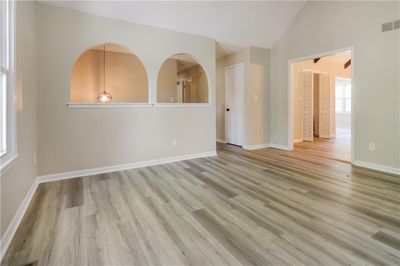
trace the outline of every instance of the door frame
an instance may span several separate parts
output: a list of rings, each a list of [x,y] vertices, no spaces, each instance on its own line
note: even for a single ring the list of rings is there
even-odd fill
[[[300,61],[311,60],[315,58],[324,57],[332,55],[340,52],[351,51],[351,84],[352,88],[351,93],[351,108],[352,106],[351,116],[351,163],[354,163],[355,157],[355,136],[356,132],[355,127],[355,97],[356,93],[355,72],[355,59],[354,46],[334,50],[332,50],[320,53],[308,55],[300,57],[294,58],[288,60],[288,86],[287,90],[288,94],[288,104],[287,108],[288,114],[288,128],[288,149],[292,151],[294,146],[293,141],[293,83],[292,79],[293,75],[293,64]]]
[[[237,63],[230,65],[226,66],[224,70],[224,96],[225,100],[224,105],[224,113],[225,139],[226,143],[230,143],[228,141],[228,128],[227,124],[228,124],[226,117],[226,111],[227,105],[226,107],[227,99],[227,81],[226,83],[227,77],[227,70],[232,69],[238,67],[242,67],[243,71],[243,100],[241,105],[239,108],[239,113],[243,115],[242,116],[240,120],[241,125],[239,135],[240,133],[240,142],[242,143],[238,144],[243,147],[244,143],[244,107],[245,101],[244,103],[245,93],[245,86],[246,82],[245,71],[245,66],[244,62],[239,62],[241,63]]]

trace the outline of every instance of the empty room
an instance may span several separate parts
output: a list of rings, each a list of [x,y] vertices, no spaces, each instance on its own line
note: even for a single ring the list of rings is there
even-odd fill
[[[1,0],[0,5],[0,264],[9,266],[110,265],[400,265],[400,1],[29,1]]]

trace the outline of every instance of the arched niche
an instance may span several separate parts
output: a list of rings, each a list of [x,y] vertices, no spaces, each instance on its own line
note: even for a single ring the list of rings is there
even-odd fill
[[[98,95],[105,91],[113,97],[110,102],[115,103],[148,103],[148,80],[145,68],[140,59],[136,56],[127,48],[117,44],[107,43],[92,47],[83,52],[76,61],[73,67],[71,78],[70,97],[70,102],[75,103],[99,103]]]
[[[159,71],[157,81],[157,103],[207,103],[209,98],[208,93],[208,85],[207,76],[203,68],[192,55],[180,53],[182,54],[177,54],[170,57],[163,63]]]

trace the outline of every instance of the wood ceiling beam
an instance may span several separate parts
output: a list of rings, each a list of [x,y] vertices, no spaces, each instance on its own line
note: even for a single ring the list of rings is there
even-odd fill
[[[344,65],[344,69],[347,69],[351,64],[351,59],[347,61]]]

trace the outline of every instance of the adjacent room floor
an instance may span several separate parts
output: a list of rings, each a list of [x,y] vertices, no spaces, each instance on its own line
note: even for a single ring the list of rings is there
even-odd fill
[[[347,163],[321,155],[320,151],[297,145],[294,151],[285,151],[273,149],[246,151],[234,146],[218,144],[218,156],[112,173],[41,184],[3,261],[3,265],[83,265],[115,265],[119,264],[154,265],[203,265],[207,264],[284,265],[362,265],[379,264],[398,265],[400,258],[400,224],[399,209],[400,178],[395,176],[352,167]]]
[[[307,154],[312,153],[313,155],[317,155],[323,158],[337,160],[345,162],[351,162],[351,132],[350,128],[336,128],[336,136],[330,139],[324,138],[319,138],[314,136],[314,141],[306,141],[295,143],[295,147],[297,152],[303,152]]]

